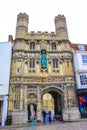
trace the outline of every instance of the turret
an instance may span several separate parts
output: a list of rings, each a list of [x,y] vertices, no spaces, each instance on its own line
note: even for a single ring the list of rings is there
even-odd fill
[[[58,15],[57,17],[56,15],[54,22],[55,20],[55,31],[59,38],[59,39],[63,40],[61,39],[65,40],[68,40],[68,33],[67,28],[66,19],[64,15]]]
[[[25,13],[22,14],[21,12],[17,17],[17,21],[16,30],[16,34],[15,38],[17,39],[18,38],[24,38],[25,36],[26,33],[27,35],[28,31],[28,22],[29,16]]]

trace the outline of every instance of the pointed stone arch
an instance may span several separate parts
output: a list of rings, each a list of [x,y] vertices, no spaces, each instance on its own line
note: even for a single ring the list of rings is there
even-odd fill
[[[61,96],[64,95],[64,90],[57,86],[53,85],[49,86],[47,86],[41,90],[41,95],[42,95],[48,92],[53,91],[59,93]]]
[[[64,90],[60,87],[59,87],[56,85],[47,85],[46,87],[41,89],[41,94],[42,106],[43,104],[42,108],[44,108],[43,99],[44,94],[48,93],[51,94],[54,100],[54,102],[53,109],[50,108],[47,110],[51,109],[51,112],[52,110],[53,114],[57,114],[55,113],[58,112],[61,114],[62,117],[62,109],[64,105],[64,94],[65,94]],[[52,104],[51,103],[51,105],[52,105]],[[45,105],[45,107],[46,107],[46,106]],[[54,111],[55,112],[53,112],[53,111]]]

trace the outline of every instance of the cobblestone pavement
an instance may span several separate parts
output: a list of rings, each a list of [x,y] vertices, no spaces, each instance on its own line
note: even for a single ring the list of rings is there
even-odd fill
[[[0,130],[87,130],[87,118],[86,120],[82,120],[77,122],[57,122],[50,124],[42,125],[44,124],[37,124],[37,125],[33,127],[28,124],[24,125],[22,125],[18,126],[18,125],[15,126],[11,125],[13,126],[8,126],[0,127]]]

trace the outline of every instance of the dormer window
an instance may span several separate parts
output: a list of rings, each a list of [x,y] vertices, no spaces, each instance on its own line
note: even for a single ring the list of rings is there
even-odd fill
[[[35,43],[34,42],[30,42],[30,50],[35,50]]]
[[[79,45],[79,50],[84,51],[85,49],[84,50],[84,45]]]

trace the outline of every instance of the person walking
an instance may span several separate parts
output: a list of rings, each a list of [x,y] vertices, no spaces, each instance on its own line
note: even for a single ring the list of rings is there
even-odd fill
[[[52,115],[51,111],[49,111],[48,116],[49,123],[51,124],[52,120]]]
[[[46,113],[44,109],[42,112],[43,119],[43,123],[46,124]]]
[[[35,121],[33,113],[31,116],[31,126],[34,126],[35,125]]]

